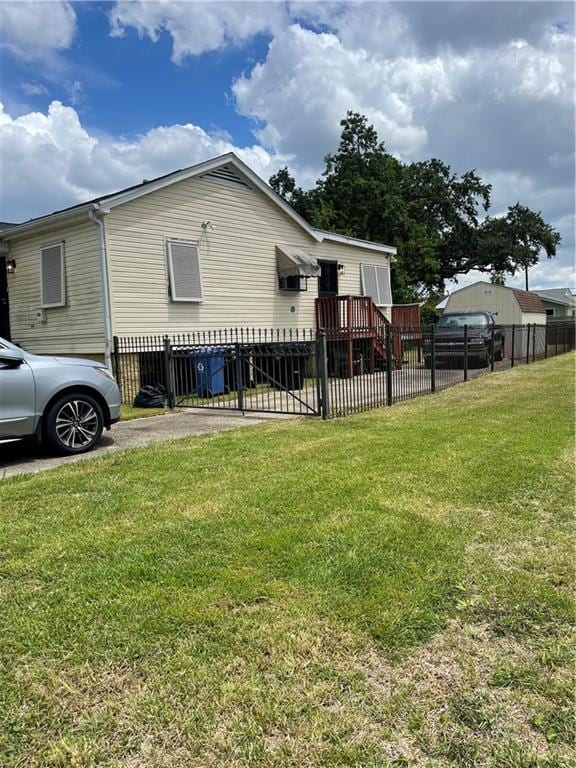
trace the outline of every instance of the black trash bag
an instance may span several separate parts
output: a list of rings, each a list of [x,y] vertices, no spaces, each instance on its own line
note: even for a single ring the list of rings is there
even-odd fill
[[[164,386],[160,384],[156,385],[146,385],[141,388],[134,399],[133,407],[146,408],[163,408],[166,395],[166,391]]]

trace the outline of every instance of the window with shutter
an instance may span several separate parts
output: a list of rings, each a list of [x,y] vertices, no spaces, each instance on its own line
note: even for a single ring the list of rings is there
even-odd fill
[[[46,308],[55,307],[60,307],[65,305],[64,277],[64,250],[63,243],[59,243],[41,248],[41,297],[42,307]]]
[[[376,267],[369,265],[361,265],[361,267],[363,295],[371,297],[374,303],[378,304],[378,286],[376,276]]]
[[[202,289],[200,269],[198,242],[170,240],[167,243],[170,290],[172,301],[185,302],[202,302]]]
[[[388,267],[382,267],[370,265],[361,265],[361,270],[363,294],[366,296],[370,296],[377,306],[390,305],[392,304],[390,277],[390,271]]]
[[[392,301],[390,275],[390,269],[387,267],[376,267],[376,276],[378,285],[379,305],[391,305]]]

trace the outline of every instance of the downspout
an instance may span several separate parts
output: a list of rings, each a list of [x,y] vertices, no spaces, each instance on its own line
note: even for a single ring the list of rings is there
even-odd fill
[[[111,314],[109,288],[105,234],[103,221],[96,214],[96,212],[107,213],[95,205],[88,213],[89,219],[98,226],[99,234],[100,266],[101,279],[104,329],[104,343],[105,341],[104,353],[105,365],[112,373],[112,337]]]

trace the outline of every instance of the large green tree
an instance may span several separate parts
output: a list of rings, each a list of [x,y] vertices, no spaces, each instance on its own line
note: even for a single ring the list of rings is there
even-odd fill
[[[393,286],[395,302],[408,301],[433,291],[441,292],[447,280],[474,270],[492,274],[514,273],[537,263],[542,251],[550,258],[555,255],[560,236],[540,215],[519,204],[510,207],[505,217],[491,218],[487,216],[490,205],[491,186],[483,181],[474,169],[460,175],[452,172],[450,166],[438,159],[406,164],[389,154],[365,116],[350,111],[341,123],[342,131],[338,151],[325,157],[325,170],[313,189],[305,191],[298,187],[287,168],[282,169],[270,179],[271,186],[314,226],[347,235],[396,245],[399,255],[393,267]]]
[[[482,225],[483,243],[486,252],[490,254],[490,260],[495,273],[513,273],[519,270],[524,270],[526,277],[526,289],[528,289],[528,269],[537,264],[543,252],[549,258],[555,257],[557,247],[561,240],[560,234],[549,224],[545,222],[540,212],[535,212],[517,202],[514,206],[509,207],[506,216],[495,218],[487,218]]]

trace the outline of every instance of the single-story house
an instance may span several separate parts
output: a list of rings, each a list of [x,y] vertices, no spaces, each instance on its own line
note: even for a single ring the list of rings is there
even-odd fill
[[[557,288],[555,289],[549,289],[532,291],[539,296],[545,308],[548,318],[555,319],[563,319],[576,317],[576,297],[569,288]]]
[[[546,310],[539,296],[532,292],[482,281],[478,281],[453,292],[439,304],[439,308],[445,313],[450,312],[459,312],[484,311],[496,313],[496,323],[503,325],[511,325],[546,324]]]
[[[3,230],[0,234],[0,256],[7,267],[7,300],[9,304],[9,327],[0,328],[0,333],[33,352],[82,355],[109,360],[112,336],[141,336],[235,327],[276,328],[315,328],[315,298],[355,295],[370,297],[383,315],[390,320],[391,308],[390,263],[396,248],[324,231],[312,227],[235,155],[231,153]]]

